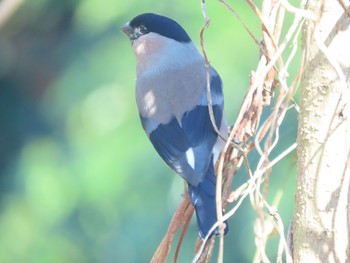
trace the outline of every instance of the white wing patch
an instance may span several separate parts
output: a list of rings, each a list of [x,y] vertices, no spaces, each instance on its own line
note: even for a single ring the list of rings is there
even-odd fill
[[[192,148],[189,148],[186,152],[186,158],[189,165],[194,169],[195,169],[195,160],[194,153]]]
[[[156,113],[157,109],[156,100],[154,93],[152,90],[151,90],[146,93],[144,99],[144,103],[146,108],[145,110],[150,114],[148,115],[152,116]]]

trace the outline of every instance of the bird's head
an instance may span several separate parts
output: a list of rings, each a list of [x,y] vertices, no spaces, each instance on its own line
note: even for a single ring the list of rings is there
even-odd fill
[[[138,71],[143,73],[151,71],[152,72],[161,72],[168,69],[178,68],[195,61],[202,60],[201,56],[194,45],[186,31],[175,21],[167,17],[151,13],[146,13],[137,16],[122,26],[121,30],[127,35],[130,40],[137,59]]]
[[[185,43],[191,42],[190,38],[183,28],[175,21],[167,17],[151,13],[146,13],[137,16],[130,21],[123,25],[121,29],[129,38],[133,44],[139,39],[151,33],[157,34],[164,37],[172,39],[178,42]]]

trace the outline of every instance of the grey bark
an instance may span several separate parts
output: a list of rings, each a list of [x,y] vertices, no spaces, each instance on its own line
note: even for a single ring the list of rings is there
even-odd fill
[[[298,135],[298,147],[297,152],[298,158],[297,183],[295,197],[295,209],[293,221],[293,256],[294,262],[350,262],[349,246],[350,210],[349,206],[350,198],[350,137],[349,106],[350,46],[349,11],[344,10],[344,4],[348,6],[348,2],[332,0],[308,0],[305,8],[312,11],[317,16],[317,20],[305,23],[303,35],[303,48],[305,55],[306,63],[301,85],[301,96]]]

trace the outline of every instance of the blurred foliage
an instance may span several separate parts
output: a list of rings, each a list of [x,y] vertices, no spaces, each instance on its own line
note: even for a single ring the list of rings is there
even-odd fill
[[[69,0],[38,0],[25,2],[0,31],[0,179],[1,196],[0,217],[0,262],[148,262],[166,230],[173,213],[180,202],[184,184],[159,158],[148,141],[140,125],[134,101],[135,60],[128,40],[119,30],[120,26],[138,14],[151,11],[169,16],[180,22],[198,45],[200,28],[203,22],[199,1],[155,1]],[[229,123],[234,122],[249,82],[249,75],[258,60],[259,50],[240,24],[218,1],[210,1],[207,5],[212,24],[205,32],[206,48],[211,62],[221,75],[225,86],[226,112]],[[254,252],[253,222],[256,216],[247,199],[235,216],[229,220],[230,231],[225,240],[225,262],[251,262]],[[279,189],[284,193],[279,210],[287,227],[292,213],[294,184],[294,166],[293,157],[287,157],[273,171],[268,198],[271,202]],[[257,36],[261,36],[259,22],[245,2],[235,2],[234,8]],[[192,223],[180,254],[180,262],[189,262],[193,254],[194,242],[197,236],[196,223]],[[280,145],[279,150],[283,150],[295,140],[296,126],[296,114],[291,114],[285,123],[282,132],[284,145]],[[235,187],[247,177],[242,168],[235,178]],[[275,256],[277,239],[272,238],[269,253]],[[254,167],[254,154],[251,158]]]

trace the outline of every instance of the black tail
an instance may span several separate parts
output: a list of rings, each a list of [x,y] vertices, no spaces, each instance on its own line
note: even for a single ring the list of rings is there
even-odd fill
[[[211,161],[208,171],[204,180],[197,186],[193,186],[188,183],[188,188],[191,201],[194,207],[196,212],[197,222],[199,229],[199,234],[201,239],[204,239],[213,225],[217,222],[216,203],[216,177],[215,177],[213,161]],[[219,233],[218,227],[211,233],[210,237],[214,234],[218,235]],[[226,220],[225,222],[224,222],[226,226],[224,232],[226,234],[228,230],[228,226]]]

